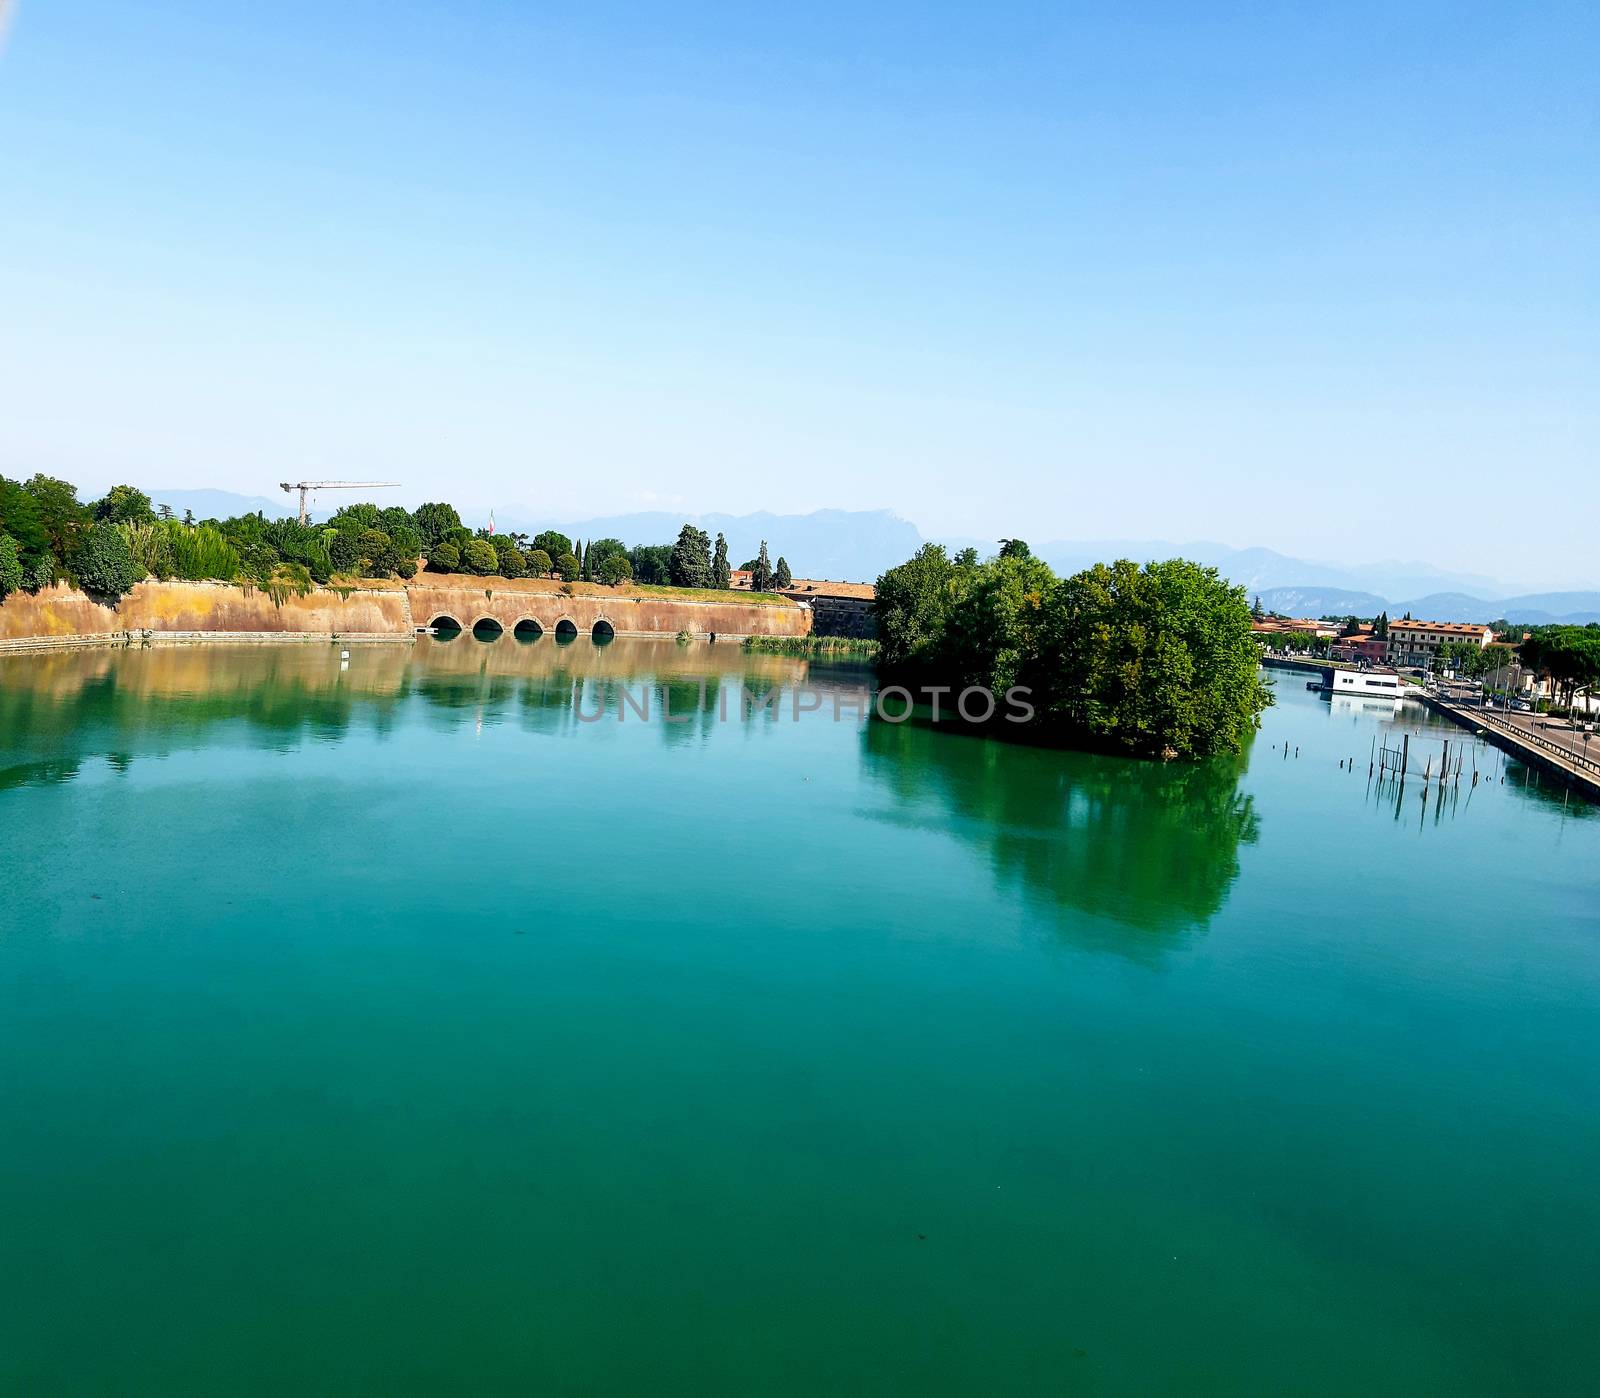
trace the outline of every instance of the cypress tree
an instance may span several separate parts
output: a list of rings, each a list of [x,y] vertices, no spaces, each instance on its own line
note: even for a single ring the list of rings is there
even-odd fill
[[[724,536],[721,532],[717,535],[712,566],[712,587],[719,589],[729,589],[731,581],[731,572],[726,541]]]

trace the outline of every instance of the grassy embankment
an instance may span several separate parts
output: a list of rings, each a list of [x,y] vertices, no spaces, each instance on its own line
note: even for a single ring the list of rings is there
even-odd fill
[[[874,639],[808,635],[795,637],[750,636],[742,643],[745,652],[802,657],[830,655],[850,656],[865,659],[876,659],[880,644]]]

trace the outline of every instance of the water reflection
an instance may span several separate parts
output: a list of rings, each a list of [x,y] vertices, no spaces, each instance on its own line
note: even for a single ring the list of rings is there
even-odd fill
[[[1055,912],[1060,933],[1075,943],[1143,959],[1155,958],[1180,934],[1205,927],[1222,907],[1239,872],[1239,847],[1257,840],[1258,823],[1252,800],[1238,790],[1243,760],[1169,765],[1038,749],[935,732],[921,725],[872,722],[861,735],[866,771],[895,796],[886,818],[927,822],[918,812],[932,804],[936,823],[986,851],[997,879],[1021,886]],[[1125,928],[1149,935],[1129,939]]]
[[[89,649],[0,658],[0,788],[72,780],[84,759],[117,756],[122,763],[214,742],[217,731],[232,724],[255,746],[284,751],[305,740],[339,741],[353,726],[385,737],[395,730],[407,705],[419,706],[423,721],[439,730],[514,721],[529,732],[559,734],[596,726],[582,718],[645,725],[667,746],[706,740],[715,723],[742,720],[742,689],[785,691],[807,680],[808,662],[790,657],[747,655],[731,644],[679,647],[674,641],[594,641],[580,637],[565,645],[462,644],[458,633],[408,644],[356,647],[347,666],[336,648],[323,646],[214,646]]]

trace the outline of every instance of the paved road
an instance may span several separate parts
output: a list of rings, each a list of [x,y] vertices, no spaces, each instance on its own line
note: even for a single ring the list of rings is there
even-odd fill
[[[1480,709],[1477,704],[1465,704],[1454,695],[1446,693],[1444,698],[1465,708],[1487,726],[1492,724],[1516,733],[1526,734],[1551,744],[1577,760],[1577,765],[1589,771],[1600,770],[1600,728],[1590,736],[1586,746],[1582,731],[1575,731],[1566,720],[1544,718],[1535,714],[1497,709]]]

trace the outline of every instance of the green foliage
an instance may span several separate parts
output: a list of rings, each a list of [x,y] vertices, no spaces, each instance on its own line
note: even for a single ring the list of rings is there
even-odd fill
[[[773,586],[780,590],[786,589],[792,586],[793,578],[785,557],[780,556],[777,562],[773,578]]]
[[[513,546],[509,548],[497,551],[498,571],[500,575],[509,578],[522,577],[527,571],[524,555]]]
[[[289,595],[307,596],[312,592],[314,584],[311,574],[305,566],[297,563],[281,563],[274,567],[262,586],[277,606],[281,607]]]
[[[892,670],[912,671],[933,662],[943,637],[946,615],[959,593],[959,579],[968,571],[953,564],[942,545],[925,544],[910,560],[887,571],[877,581],[875,606],[884,664]]]
[[[880,652],[879,642],[873,639],[814,635],[798,636],[768,636],[752,635],[745,639],[741,647],[745,652],[797,656],[843,655],[874,659]]]
[[[1038,657],[1027,669],[1048,715],[1066,728],[1137,754],[1194,757],[1240,749],[1272,698],[1257,669],[1258,654],[1242,589],[1232,587],[1212,568],[1178,559],[1141,566],[1127,560],[1093,567],[1066,580],[1053,592]]]
[[[535,548],[526,554],[526,570],[529,575],[539,577],[548,576],[553,569],[553,564],[550,555],[543,550]]]
[[[40,558],[51,554],[51,538],[45,527],[37,500],[18,483],[0,475],[0,531],[8,535],[15,541],[25,570],[37,565]]]
[[[156,521],[144,522],[125,520],[115,526],[127,545],[131,556],[143,573],[158,579],[169,579],[175,575],[176,569],[169,531],[164,524]]]
[[[0,534],[0,600],[21,588],[24,577],[20,550],[16,540],[7,534]]]
[[[376,504],[369,502],[358,502],[342,506],[329,520],[329,526],[342,531],[346,530],[379,529],[381,524],[381,511]]]
[[[569,551],[562,554],[554,560],[555,569],[563,580],[568,583],[575,582],[579,578],[580,567],[577,557]]]
[[[1000,541],[1001,545],[998,556],[1003,559],[1027,559],[1031,557],[1031,551],[1026,542],[1020,539],[1005,539]]]
[[[623,576],[631,576],[631,565],[628,561],[628,551],[626,545],[619,539],[608,537],[591,541],[588,546],[586,562],[586,576],[595,581],[605,581],[607,574],[607,561],[619,557],[628,570]]]
[[[658,585],[671,585],[671,560],[673,545],[636,545],[629,554],[633,577],[636,583]]]
[[[32,499],[36,508],[36,517],[48,538],[49,549],[58,563],[67,561],[75,553],[79,537],[88,524],[88,513],[77,499],[76,488],[67,482],[37,473],[23,484],[22,488]]]
[[[718,589],[728,589],[731,584],[731,572],[726,541],[723,533],[719,532],[716,539],[712,562],[712,570],[711,587]]]
[[[461,560],[465,571],[479,575],[489,575],[495,573],[498,562],[498,556],[495,549],[485,539],[471,539],[461,548]]]
[[[209,524],[190,526],[174,521],[163,521],[156,526],[167,533],[172,565],[172,575],[185,580],[229,580],[241,573],[240,555],[218,529]]]
[[[121,598],[143,577],[143,571],[135,562],[124,539],[116,526],[108,523],[98,523],[87,529],[72,560],[73,575],[79,586],[90,595],[109,598]]]
[[[458,513],[453,506],[441,502],[422,504],[413,514],[412,523],[419,536],[423,550],[431,556],[432,550],[454,530],[462,528],[462,522]]]
[[[670,580],[673,586],[705,589],[711,587],[710,540],[705,532],[686,523],[672,549],[669,565]]]
[[[532,548],[545,552],[552,560],[559,559],[562,555],[573,553],[573,542],[568,537],[554,530],[547,530],[536,535],[532,541]]]
[[[428,553],[428,563],[430,570],[449,573],[459,572],[462,566],[461,552],[456,544],[447,539],[436,544]]]
[[[357,566],[364,576],[376,575],[387,571],[387,562],[391,548],[391,540],[388,534],[376,528],[366,527],[357,532],[356,543]]]
[[[1519,648],[1520,659],[1525,667],[1550,680],[1565,707],[1570,708],[1578,691],[1593,692],[1600,683],[1600,626],[1552,625],[1532,629]]]
[[[876,605],[884,670],[911,683],[987,686],[998,694],[1016,684],[1030,688],[1043,731],[1057,738],[1147,755],[1196,757],[1241,747],[1271,695],[1257,673],[1258,652],[1243,591],[1228,586],[1214,570],[1179,559],[1142,566],[1125,560],[1059,580],[1043,562],[1017,550],[976,566],[955,563],[936,545],[925,545],[912,559],[885,574],[878,582]]]
[[[113,523],[154,521],[155,513],[149,496],[130,485],[119,485],[111,488],[103,498],[95,504],[93,512],[96,520]]]
[[[752,576],[751,589],[758,592],[767,592],[771,590],[773,577],[766,541],[762,539],[754,565],[750,570]]]
[[[626,552],[609,552],[602,557],[597,574],[598,582],[614,586],[629,580],[631,576],[631,568]]]

